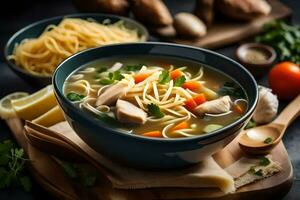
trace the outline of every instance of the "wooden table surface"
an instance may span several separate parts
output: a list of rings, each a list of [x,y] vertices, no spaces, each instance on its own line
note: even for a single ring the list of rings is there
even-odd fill
[[[20,1],[10,0],[12,6],[7,7],[2,5],[0,8],[0,48],[2,52],[6,42],[12,34],[21,28],[35,21],[49,17],[67,14],[75,13],[76,11],[72,4],[71,0],[36,0]],[[300,199],[300,119],[297,119],[288,129],[286,134],[283,140],[293,164],[295,179],[292,189],[283,200],[292,200]],[[16,91],[22,91],[33,92],[37,90],[37,88],[26,83],[11,71],[4,62],[3,52],[0,57],[0,98],[9,93]],[[34,183],[33,191],[30,194],[17,189],[1,190],[0,193],[0,199],[18,200],[19,199],[25,200],[40,199],[46,200],[54,198],[45,192],[41,187]],[[167,0],[166,2],[173,13],[181,11],[191,11],[194,4],[194,0],[179,1]],[[300,0],[282,0],[282,2],[289,6],[294,11],[291,21],[295,24],[300,24],[300,11],[299,13],[300,4]],[[224,48],[218,49],[216,51],[232,58],[234,58],[234,53],[238,43]],[[0,140],[10,137],[10,134],[8,128],[3,121],[0,121]],[[258,81],[260,84],[267,85],[267,78],[265,77]],[[281,110],[285,106],[287,102],[280,102],[280,106]],[[151,40],[158,40],[152,37]]]

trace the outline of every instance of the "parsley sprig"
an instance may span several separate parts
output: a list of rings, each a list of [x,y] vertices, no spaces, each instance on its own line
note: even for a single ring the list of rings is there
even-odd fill
[[[152,116],[157,117],[155,118],[160,118],[164,117],[165,114],[160,110],[159,106],[153,103],[151,103],[147,105],[148,113]]]
[[[26,191],[30,191],[32,186],[29,176],[25,175],[24,171],[25,163],[29,160],[24,157],[24,150],[21,148],[16,147],[16,145],[10,140],[6,140],[0,143],[0,189],[14,187],[21,187]]]

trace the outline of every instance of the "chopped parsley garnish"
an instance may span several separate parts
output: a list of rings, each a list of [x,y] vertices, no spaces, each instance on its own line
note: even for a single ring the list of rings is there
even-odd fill
[[[103,66],[101,68],[100,66],[97,70],[97,73],[101,73],[107,71],[108,68]]]
[[[263,176],[262,169],[260,169],[256,171],[253,173],[258,176]]]
[[[70,101],[74,102],[77,101],[81,101],[84,97],[85,99],[85,96],[80,94],[78,94],[74,92],[69,92],[66,96]]]
[[[169,71],[165,70],[164,71],[163,70],[159,76],[158,82],[161,84],[164,84],[170,81],[171,79],[170,74],[169,76]]]
[[[263,170],[261,169],[256,170],[255,167],[257,166],[254,166],[250,167],[250,168],[248,172],[254,174],[258,176],[263,176]],[[271,163],[269,159],[266,157],[261,157],[259,162],[259,166],[267,166]]]
[[[225,82],[223,86],[219,89],[218,94],[220,94],[222,96],[228,95],[234,97],[238,99],[243,98],[241,99],[245,99],[245,94],[243,90],[240,86],[233,82]]]
[[[142,64],[138,64],[140,65],[127,65],[125,68],[126,71],[137,71],[141,69],[144,65]]]
[[[267,157],[264,157],[260,158],[260,160],[259,165],[262,166],[266,166],[270,164],[270,161]]]
[[[186,80],[185,75],[184,77],[183,75],[175,79],[174,84],[174,86],[179,87],[184,83],[185,83]]]
[[[150,104],[148,104],[147,107],[148,111],[150,115],[156,117],[156,118],[160,118],[164,117],[165,114],[162,112],[161,111],[159,107],[160,106],[155,105],[157,104],[152,103]]]
[[[272,144],[273,143],[273,139],[270,137],[269,137],[265,139],[264,142],[264,143],[268,144]]]
[[[100,84],[105,85],[109,85],[115,82],[115,81],[119,81],[123,79],[124,77],[118,69],[117,71],[111,72],[108,74],[108,78],[104,78],[100,80],[99,81]]]

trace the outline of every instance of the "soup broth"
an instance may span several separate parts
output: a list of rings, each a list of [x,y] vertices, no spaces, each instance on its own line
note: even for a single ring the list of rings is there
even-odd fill
[[[243,89],[234,80],[222,73],[207,66],[194,62],[186,60],[154,56],[136,56],[132,57],[114,57],[95,61],[87,64],[70,75],[66,81],[64,87],[64,95],[79,109],[102,121],[117,128],[130,133],[149,137],[170,138],[188,137],[208,133],[221,128],[235,121],[243,115],[247,109],[247,99]]]

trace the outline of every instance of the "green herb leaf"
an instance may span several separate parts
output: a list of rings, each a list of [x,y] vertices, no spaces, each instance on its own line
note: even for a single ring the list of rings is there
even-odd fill
[[[218,94],[222,96],[228,95],[234,97],[238,99],[245,98],[245,94],[243,90],[240,86],[233,82],[225,82],[223,86],[219,89]]]
[[[99,83],[102,85],[109,85],[115,82],[113,81],[115,80],[107,79],[102,79],[98,81],[100,82]]]
[[[185,83],[186,80],[185,75],[184,77],[183,75],[175,79],[174,84],[174,86],[179,87],[184,83]]]
[[[247,124],[245,128],[245,129],[249,129],[257,126],[257,123],[251,119]]]
[[[74,92],[69,92],[71,93],[68,93],[66,97],[71,101],[73,102],[76,101],[80,101],[86,96],[78,94]]]
[[[95,185],[97,178],[94,176],[87,176],[83,177],[83,183],[85,187],[91,187]]]
[[[97,70],[97,73],[101,73],[107,71],[108,68],[104,66],[101,67],[100,66]]]
[[[162,112],[161,111],[159,107],[160,106],[155,105],[157,104],[152,103],[150,104],[148,104],[147,107],[148,111],[150,115],[156,117],[156,118],[160,118],[164,117],[165,114]]]
[[[118,71],[110,72],[108,76],[109,76],[110,79],[114,81],[117,80],[119,81],[123,79],[124,77],[119,70],[116,70]]]
[[[127,65],[125,68],[126,71],[137,71],[141,69],[144,65],[142,64],[138,64],[140,65]]]
[[[169,71],[165,70],[164,71],[163,70],[159,76],[158,82],[161,84],[164,84],[170,81],[171,79],[170,74],[169,76]]]
[[[273,143],[273,139],[270,137],[269,137],[265,139],[264,142],[264,143],[268,144],[272,144]]]
[[[266,157],[264,157],[260,158],[260,160],[259,165],[264,166],[268,166],[270,164],[270,160]]]
[[[28,160],[24,158],[24,150],[20,148],[16,148],[16,146],[13,142],[9,140],[6,140],[0,143],[0,166],[1,164],[0,171],[0,188],[6,188],[18,186],[22,186],[23,187],[25,191],[29,191],[31,187],[30,188],[31,183],[29,178],[26,176],[24,176],[24,168],[25,164]],[[26,177],[28,178],[23,178]]]
[[[260,169],[256,171],[253,173],[258,176],[263,176],[262,169]]]

